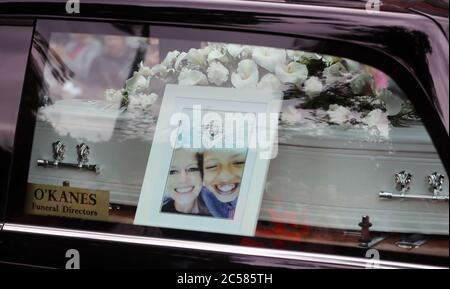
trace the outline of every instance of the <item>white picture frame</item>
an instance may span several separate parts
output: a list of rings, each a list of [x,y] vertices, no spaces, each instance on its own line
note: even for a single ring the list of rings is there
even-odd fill
[[[177,214],[161,212],[161,207],[164,199],[168,176],[171,165],[174,148],[170,140],[177,128],[177,123],[173,121],[173,116],[200,105],[203,111],[212,111],[246,113],[271,116],[277,121],[281,105],[281,93],[270,90],[253,88],[232,88],[197,86],[183,86],[168,84],[165,89],[151,150],[148,160],[134,222],[134,224],[150,226],[219,233],[253,236],[255,232],[270,160],[267,156],[267,147],[249,146],[247,150],[244,167],[233,218],[226,219],[192,214]],[[249,127],[253,132],[263,130],[270,140],[269,155],[272,154],[273,144],[276,140],[277,122],[275,126],[265,125],[262,122]],[[195,133],[191,136],[195,137]]]

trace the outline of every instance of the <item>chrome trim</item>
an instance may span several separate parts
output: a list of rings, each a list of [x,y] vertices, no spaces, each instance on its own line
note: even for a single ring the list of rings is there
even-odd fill
[[[101,169],[100,165],[96,164],[92,165],[80,163],[70,163],[60,162],[48,160],[38,159],[36,163],[38,167],[42,167],[47,168],[45,167],[62,168],[69,168],[88,171],[93,172],[99,174],[101,173]]]
[[[378,195],[382,199],[411,199],[422,200],[445,201],[449,202],[449,195],[439,195],[442,190],[442,185],[444,180],[444,176],[435,172],[427,177],[427,181],[430,189],[433,193],[432,195],[428,195],[406,194],[410,189],[410,185],[414,176],[410,173],[405,171],[402,171],[394,174],[394,178],[396,189],[401,192],[398,194],[385,191],[380,191]]]
[[[380,191],[382,192],[379,192],[379,197],[382,199],[409,199],[424,200],[441,201],[448,202],[449,200],[449,195],[436,195],[438,196],[432,195],[423,195],[401,194],[397,194],[389,192],[384,191]]]
[[[210,243],[167,239],[162,238],[146,237],[95,232],[47,227],[6,223],[5,222],[3,230],[10,232],[16,232],[38,234],[75,238],[79,238],[135,244],[158,246],[180,249],[188,249],[213,252],[218,253],[224,253],[264,257],[277,258],[337,265],[364,268],[368,266],[372,266],[376,262],[376,268],[389,269],[403,268],[406,269],[445,269],[440,267],[378,260],[380,261],[375,261],[370,259],[323,254],[302,252],[274,249],[269,249]]]

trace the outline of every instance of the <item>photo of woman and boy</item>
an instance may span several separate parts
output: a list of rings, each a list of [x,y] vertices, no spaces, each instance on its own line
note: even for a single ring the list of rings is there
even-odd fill
[[[188,149],[174,149],[167,179],[161,212],[170,213],[188,214],[202,216],[208,216],[218,218],[233,219],[238,197],[246,159],[247,149],[208,149],[204,150]]]

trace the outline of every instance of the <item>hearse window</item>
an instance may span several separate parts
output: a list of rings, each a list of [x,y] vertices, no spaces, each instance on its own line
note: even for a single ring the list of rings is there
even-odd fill
[[[199,32],[190,39],[182,28],[169,28],[173,33],[163,33],[164,28],[133,25],[96,24],[49,21],[38,21],[33,43],[32,61],[28,65],[28,80],[38,84],[25,89],[22,116],[31,111],[34,118],[34,131],[22,127],[23,142],[16,141],[17,150],[30,158],[22,161],[22,171],[27,172],[26,181],[12,188],[11,195],[22,196],[21,206],[28,222],[48,222],[63,218],[115,223],[170,229],[250,236],[287,241],[347,247],[369,247],[384,251],[420,254],[448,257],[448,183],[443,165],[419,116],[402,88],[387,73],[369,65],[347,58],[294,47],[296,41],[287,39],[276,47],[238,38],[211,39]]]

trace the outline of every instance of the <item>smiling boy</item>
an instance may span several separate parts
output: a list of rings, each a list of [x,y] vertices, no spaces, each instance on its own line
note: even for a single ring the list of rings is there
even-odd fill
[[[204,187],[202,191],[202,197],[211,214],[215,217],[226,218],[233,219],[239,192],[246,159],[246,149],[211,149],[205,151],[203,155],[203,166],[204,180],[203,178]]]

